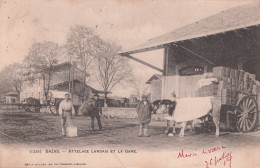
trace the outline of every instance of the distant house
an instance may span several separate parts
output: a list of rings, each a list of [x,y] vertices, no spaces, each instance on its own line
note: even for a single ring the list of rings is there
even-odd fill
[[[14,104],[19,103],[18,93],[16,92],[10,92],[4,95],[4,103],[7,104]]]
[[[59,64],[54,67],[55,69],[51,75],[50,80],[50,86],[54,85],[67,81],[74,79],[75,80],[83,81],[83,73],[81,70],[74,66],[69,62],[64,62],[60,64]],[[33,82],[29,81],[25,81],[23,84],[20,95],[20,101],[22,101],[22,100],[30,97],[35,98],[41,101],[41,103],[43,103],[44,97],[44,88],[48,87],[47,86],[48,76],[45,76],[45,79],[47,80],[43,80],[43,78],[41,78],[40,74],[37,74],[33,77],[37,77],[36,78]],[[67,91],[69,91],[69,87],[68,87]],[[90,75],[88,74],[87,74],[88,76]],[[72,85],[70,86],[71,88],[72,86]]]
[[[65,61],[55,66],[54,69],[55,69],[51,75],[50,79],[50,83],[49,94],[47,99],[55,98],[59,99],[63,99],[65,95],[65,93],[70,92],[72,95],[73,104],[75,105],[79,105],[81,104],[83,100],[83,96],[86,98],[92,93],[94,92],[100,94],[104,94],[104,91],[97,90],[92,87],[88,85],[84,84],[84,72],[83,72],[78,68],[74,65],[67,61],[68,62]],[[45,103],[43,101],[45,97],[44,94],[44,87],[46,87],[46,83],[40,76],[37,78],[32,82],[28,81],[25,81],[22,87],[21,96],[21,101],[24,99],[31,97],[40,100],[41,103]],[[88,73],[87,76],[91,76]],[[46,77],[46,80],[48,80],[48,77]]]
[[[76,80],[71,81],[71,92],[73,95],[73,104],[75,105],[79,105],[82,103],[83,97],[84,96],[87,98],[90,94],[95,93],[100,94],[104,94],[104,91],[100,91],[95,89],[90,86],[85,84],[85,86],[80,80],[74,79]],[[64,94],[60,94],[58,93],[63,93],[68,92],[69,85],[69,81],[64,81],[59,83],[58,83],[51,86],[50,89],[50,93],[54,94],[53,95],[53,97],[60,98],[64,98]]]
[[[160,100],[162,97],[162,75],[156,74],[152,76],[146,83],[146,84],[150,84],[151,90],[151,97],[150,97],[152,102],[156,100]]]
[[[5,102],[5,97],[3,95],[0,99],[0,104],[4,104]]]

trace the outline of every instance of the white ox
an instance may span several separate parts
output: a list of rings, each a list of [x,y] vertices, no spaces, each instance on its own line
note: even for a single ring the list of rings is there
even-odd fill
[[[157,109],[154,110],[158,113],[166,113],[169,115],[165,118],[170,121],[181,122],[181,126],[182,126],[179,136],[183,137],[187,121],[193,121],[204,116],[205,116],[209,115],[213,117],[213,121],[216,127],[216,131],[215,136],[219,136],[220,132],[219,131],[219,125],[220,115],[221,105],[221,101],[219,98],[210,96],[212,97],[202,97],[182,98],[178,99],[174,102],[173,100],[169,105],[169,100],[167,105],[163,102],[165,101],[160,101],[160,106],[157,106]],[[199,88],[203,86],[211,84],[213,82],[217,82],[215,78],[211,78],[209,79],[205,79],[198,82],[198,86]]]

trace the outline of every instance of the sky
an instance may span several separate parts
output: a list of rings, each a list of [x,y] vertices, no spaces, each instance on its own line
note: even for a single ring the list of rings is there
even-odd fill
[[[33,42],[40,42],[46,40],[54,41],[62,45],[66,43],[67,34],[70,27],[77,24],[87,26],[93,28],[102,38],[114,41],[121,45],[123,49],[129,49],[145,42],[150,39],[204,18],[230,8],[252,2],[247,0],[226,1],[222,0],[217,1],[209,0],[205,1],[195,0],[191,1],[187,0],[182,1],[172,0],[84,0],[13,0],[0,0],[0,71],[7,65],[16,62],[21,62],[28,52]],[[134,61],[130,61],[130,66],[132,67],[134,75],[137,81],[146,82],[154,73],[159,74],[161,73]],[[134,56],[160,68],[163,66],[163,50],[157,50],[157,51],[138,54]],[[116,95],[123,96],[129,96],[130,91],[122,86],[118,86],[113,91]]]

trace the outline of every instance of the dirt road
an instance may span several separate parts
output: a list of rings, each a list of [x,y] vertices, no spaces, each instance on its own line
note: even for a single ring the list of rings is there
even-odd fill
[[[104,131],[97,130],[94,132],[91,131],[90,122],[90,118],[88,117],[79,116],[74,119],[74,123],[78,128],[78,137],[69,138],[61,136],[60,118],[51,114],[35,113],[31,113],[20,111],[2,111],[0,113],[0,143],[4,145],[34,146],[45,147],[92,147],[96,146],[101,147],[110,147],[117,148],[126,147],[138,149],[144,149],[151,150],[160,148],[161,149],[200,148],[222,145],[228,146],[234,148],[243,146],[244,147],[253,147],[260,144],[259,138],[260,136],[260,131],[245,134],[222,132],[220,137],[214,137],[214,131],[207,133],[203,133],[188,131],[187,130],[185,138],[181,138],[178,136],[169,137],[164,134],[166,122],[152,122],[149,126],[149,132],[152,136],[148,138],[137,136],[138,130],[138,124],[136,120],[128,119],[102,118],[102,123],[105,129]],[[95,120],[95,128],[98,129],[97,124]]]

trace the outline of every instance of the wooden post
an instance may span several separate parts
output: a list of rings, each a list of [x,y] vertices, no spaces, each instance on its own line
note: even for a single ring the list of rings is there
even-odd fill
[[[70,93],[71,87],[71,74],[70,76],[71,70],[71,60],[70,58],[69,71],[69,77],[68,75],[69,81],[68,79],[69,83],[69,87],[68,90]]]
[[[71,100],[73,104],[73,100],[74,88],[74,67],[72,67],[72,83],[71,96]],[[84,85],[84,87],[85,87],[85,86]]]
[[[260,112],[260,91],[257,96],[257,100],[255,101],[257,101],[258,109],[258,121],[257,125],[260,126],[260,117],[259,112],[260,114],[259,110]]]
[[[127,57],[128,58],[136,61],[151,68],[161,72],[162,73],[164,73],[164,70],[161,69],[152,65],[141,60],[134,57],[129,54],[124,54],[123,56]]]

